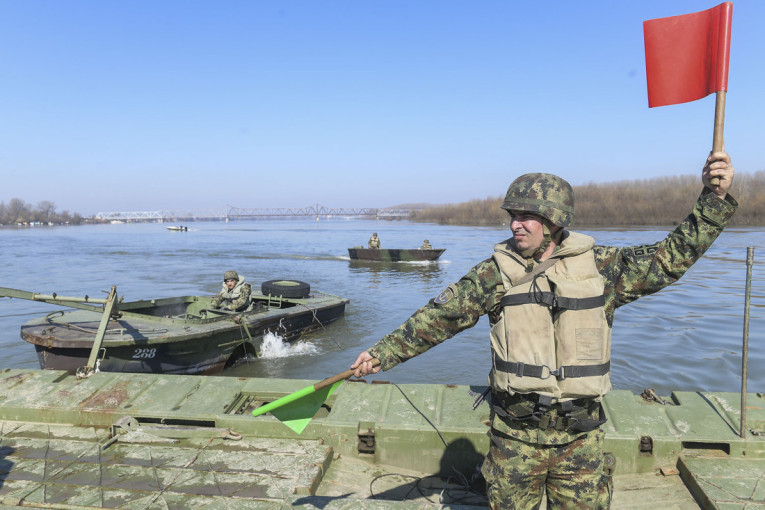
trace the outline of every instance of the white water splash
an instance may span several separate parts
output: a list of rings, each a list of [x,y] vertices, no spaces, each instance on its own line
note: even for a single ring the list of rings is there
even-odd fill
[[[265,359],[271,359],[317,353],[318,349],[312,344],[300,341],[293,343],[284,342],[282,337],[277,334],[269,332],[264,335],[259,357]]]

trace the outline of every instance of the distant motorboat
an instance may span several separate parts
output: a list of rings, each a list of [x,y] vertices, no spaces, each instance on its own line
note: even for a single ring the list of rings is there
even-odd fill
[[[168,226],[167,229],[171,231],[181,231],[185,232],[188,231],[188,227],[180,226]]]

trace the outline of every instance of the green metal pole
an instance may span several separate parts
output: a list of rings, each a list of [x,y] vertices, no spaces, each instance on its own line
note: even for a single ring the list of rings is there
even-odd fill
[[[747,267],[745,294],[745,305],[743,335],[742,362],[741,404],[740,437],[746,439],[746,406],[747,384],[748,358],[748,343],[749,329],[752,268],[754,259],[754,247],[748,247],[746,263]]]
[[[86,296],[82,298],[78,297],[74,297],[53,295],[49,295],[34,293],[33,296],[33,300],[40,301],[74,302],[75,303],[88,303],[105,304],[107,301],[107,299],[90,298]]]
[[[106,331],[109,322],[111,318],[112,313],[117,296],[116,290],[116,286],[112,286],[104,306],[104,310],[96,337],[95,338],[87,364],[85,368],[86,372],[89,373],[94,369],[98,353],[100,350]]]

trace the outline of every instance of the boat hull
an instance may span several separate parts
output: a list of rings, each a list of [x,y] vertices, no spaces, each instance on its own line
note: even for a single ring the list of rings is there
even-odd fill
[[[348,300],[324,294],[303,299],[271,301],[281,306],[269,306],[266,296],[254,296],[260,304],[253,312],[237,315],[217,315],[211,311],[206,311],[207,319],[197,314],[209,306],[209,297],[195,297],[172,298],[137,303],[150,305],[135,307],[133,302],[121,306],[121,317],[109,321],[98,359],[98,367],[101,371],[116,372],[204,375],[220,373],[226,366],[247,355],[259,355],[264,334],[277,334],[286,341],[293,341],[306,333],[330,324],[342,316]],[[44,369],[63,370],[73,374],[87,363],[101,318],[99,313],[82,310],[54,312],[42,318],[28,322],[21,327],[21,338],[35,346],[40,367]],[[171,314],[179,309],[189,310],[193,313]],[[141,313],[149,309],[160,316]]]
[[[380,249],[358,248],[348,248],[350,260],[390,261],[433,261],[438,259],[446,249]]]

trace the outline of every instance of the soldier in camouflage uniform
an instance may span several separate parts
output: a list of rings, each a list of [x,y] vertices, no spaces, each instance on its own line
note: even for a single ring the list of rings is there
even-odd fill
[[[381,244],[377,234],[376,231],[370,238],[368,242],[368,248],[373,249],[379,249],[381,248]]]
[[[212,300],[211,307],[214,309],[220,309],[230,311],[244,311],[251,305],[251,294],[252,292],[250,284],[245,282],[245,278],[235,271],[231,270],[224,273],[224,279],[222,289]]]
[[[419,249],[422,250],[428,250],[432,249],[432,246],[426,238],[423,243],[420,247]]]
[[[513,237],[496,245],[494,255],[480,263],[411,316],[405,323],[360,355],[351,366],[357,377],[388,369],[423,352],[475,324],[483,314],[488,315],[492,328],[491,410],[490,449],[482,467],[491,509],[537,508],[544,495],[549,508],[609,508],[613,457],[603,452],[604,432],[598,427],[606,420],[599,401],[610,388],[610,335],[615,309],[676,282],[715,240],[739,204],[728,193],[734,172],[727,152],[717,152],[709,155],[701,173],[704,187],[690,215],[662,241],[652,245],[621,247],[594,245],[592,238],[565,229],[573,223],[573,193],[567,181],[550,174],[526,174],[511,184],[502,207],[510,212]],[[574,329],[558,328],[568,317],[573,317]],[[579,280],[590,285],[582,293]],[[372,358],[378,358],[380,366],[372,367]],[[711,184],[711,177],[719,177],[719,184]],[[580,269],[585,272],[580,280],[575,272]],[[532,352],[524,357],[520,347]]]

